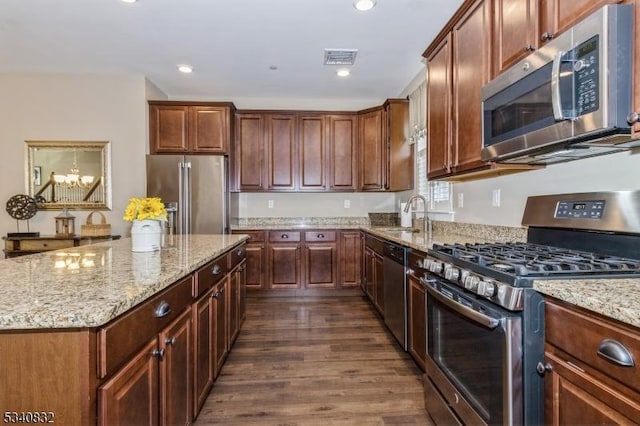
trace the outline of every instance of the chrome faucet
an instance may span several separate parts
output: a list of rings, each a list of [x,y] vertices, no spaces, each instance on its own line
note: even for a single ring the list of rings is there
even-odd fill
[[[423,204],[423,210],[424,216],[422,230],[428,239],[431,239],[432,233],[432,224],[431,220],[428,216],[428,211],[426,198],[420,194],[416,194],[411,196],[408,200],[404,209],[404,213],[408,212],[412,205],[413,201],[417,199],[422,200]]]

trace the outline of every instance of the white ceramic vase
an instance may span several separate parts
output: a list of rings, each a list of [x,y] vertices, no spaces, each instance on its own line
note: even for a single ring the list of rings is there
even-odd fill
[[[162,229],[161,222],[157,220],[133,220],[131,231],[132,251],[135,252],[149,252],[159,250],[161,247],[161,241]]]

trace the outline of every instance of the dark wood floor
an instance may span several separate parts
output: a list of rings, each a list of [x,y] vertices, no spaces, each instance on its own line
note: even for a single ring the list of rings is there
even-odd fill
[[[403,352],[386,330],[367,300],[359,296],[349,297],[291,297],[263,298],[249,297],[247,320],[218,379],[195,424],[259,425],[431,425],[424,407],[420,372],[409,355]]]

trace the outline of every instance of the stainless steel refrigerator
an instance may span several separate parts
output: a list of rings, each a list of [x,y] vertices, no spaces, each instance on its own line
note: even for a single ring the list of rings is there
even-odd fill
[[[147,197],[160,197],[165,204],[171,203],[178,208],[175,214],[175,231],[179,234],[216,234],[229,233],[229,216],[228,159],[222,156],[197,155],[147,155],[146,161],[147,177]]]

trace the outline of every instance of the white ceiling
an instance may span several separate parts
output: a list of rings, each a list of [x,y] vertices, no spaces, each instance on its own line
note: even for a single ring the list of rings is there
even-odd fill
[[[140,0],[132,5],[116,0],[0,0],[0,72],[122,73],[144,75],[171,98],[234,100],[238,98],[270,98],[383,99],[397,96],[422,69],[421,54],[462,2],[462,0],[379,0],[376,8],[368,12],[359,12],[352,5],[352,0]],[[323,66],[323,48],[358,48],[359,52],[350,77],[340,79],[335,73],[337,66]],[[194,71],[191,75],[180,74],[175,67],[180,63],[192,64]]]

